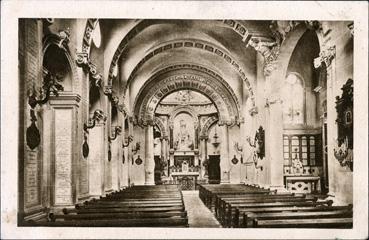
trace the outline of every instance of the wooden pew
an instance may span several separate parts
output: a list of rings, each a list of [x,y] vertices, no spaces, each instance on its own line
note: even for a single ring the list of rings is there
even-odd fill
[[[272,220],[262,220],[254,219],[254,223],[253,227],[258,228],[352,228],[353,224],[353,218],[316,218],[314,219],[294,219]]]
[[[112,208],[101,208],[103,209],[96,208],[92,208],[88,209],[82,208],[68,209],[64,208],[63,211],[64,214],[69,214],[74,213],[79,214],[83,214],[104,213],[117,213],[138,212],[164,212],[181,211],[185,211],[185,210],[184,206],[171,206],[169,207],[151,207],[143,208],[139,207],[131,208],[127,207],[123,208],[124,207]]]
[[[302,213],[317,212],[334,212],[338,213],[341,212],[345,214],[347,213],[352,215],[352,205],[344,206],[327,206],[321,205],[323,206],[307,207],[290,207],[272,208],[268,208],[248,209],[244,212],[245,211],[236,208],[236,216],[242,216],[242,222],[243,223],[239,224],[240,218],[235,217],[234,227],[248,227],[252,226],[252,222],[254,218],[261,217],[265,217],[267,218],[274,215],[275,213],[277,217],[280,214],[287,214],[286,217],[290,214],[298,213]]]
[[[308,211],[286,212],[263,213],[258,213],[260,214],[255,213],[245,214],[244,223],[243,227],[253,227],[253,222],[255,219],[262,220],[270,220],[293,219],[306,219],[329,218],[352,218],[353,213],[352,210],[349,210],[345,209],[347,210],[342,210],[312,211]]]
[[[242,203],[250,201],[260,201],[258,202],[265,200],[272,200],[276,201],[280,199],[306,199],[306,196],[302,195],[300,196],[296,196],[293,194],[280,194],[282,195],[276,194],[270,195],[250,194],[246,194],[244,195],[227,195],[223,196],[221,195],[216,197],[215,206],[215,216],[218,217],[221,213],[222,209],[225,209],[225,203]]]
[[[80,220],[85,220],[90,219],[88,220],[105,219],[123,219],[146,218],[159,218],[182,217],[187,217],[187,212],[185,211],[181,211],[159,212],[140,212],[134,211],[136,212],[116,213],[101,213],[79,214],[72,214],[62,215],[50,213],[49,218],[51,222],[59,221]]]
[[[309,207],[307,206],[313,207],[321,205],[326,205],[331,206],[333,202],[331,200],[327,201],[322,201],[318,202],[309,200],[305,201],[296,201],[290,200],[292,201],[288,201],[282,202],[284,201],[272,202],[261,202],[247,203],[231,204],[227,203],[226,205],[226,209],[225,213],[223,213],[221,221],[224,225],[224,226],[231,227],[234,220],[235,219],[239,219],[239,215],[235,215],[237,214],[236,209],[242,209],[243,211],[247,211],[247,209],[256,208],[262,208],[289,207]]]
[[[122,219],[118,219],[110,220],[112,219],[77,220],[64,221],[48,222],[33,222],[31,226],[36,226],[69,227],[188,227],[188,217],[172,217],[170,218],[140,218]]]

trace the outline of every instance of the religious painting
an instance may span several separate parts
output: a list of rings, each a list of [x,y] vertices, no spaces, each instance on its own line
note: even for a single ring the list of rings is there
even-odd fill
[[[194,121],[191,115],[190,115],[186,113],[179,113],[174,119],[174,149],[180,151],[190,151],[194,149]]]

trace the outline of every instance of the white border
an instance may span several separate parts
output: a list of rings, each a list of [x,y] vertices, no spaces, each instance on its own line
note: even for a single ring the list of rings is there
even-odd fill
[[[168,239],[179,238],[183,239],[194,238],[211,238],[234,239],[238,238],[287,239],[294,238],[305,239],[322,238],[366,239],[368,235],[368,134],[368,13],[368,5],[367,1],[359,2],[275,2],[247,2],[217,1],[213,2],[205,1],[167,1],[131,1],[125,2],[111,1],[1,1],[1,179],[1,238],[50,238],[162,238]],[[294,229],[193,229],[104,228],[46,228],[16,227],[17,199],[18,123],[18,24],[16,20],[20,17],[35,18],[39,17],[68,18],[134,18],[211,19],[304,20],[354,20],[355,24],[354,48],[355,122],[354,139],[355,143],[354,186],[354,230]]]

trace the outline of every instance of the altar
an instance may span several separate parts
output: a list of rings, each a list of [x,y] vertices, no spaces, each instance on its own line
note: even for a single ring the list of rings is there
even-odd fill
[[[171,175],[173,179],[173,182],[174,184],[178,184],[180,186],[181,190],[195,190],[197,182],[197,177],[198,179],[199,173],[197,172],[173,172]]]
[[[320,178],[319,176],[307,175],[286,175],[284,176],[285,180],[285,183],[288,190],[293,193],[300,193],[304,194],[309,193],[318,193],[321,191],[320,186]]]

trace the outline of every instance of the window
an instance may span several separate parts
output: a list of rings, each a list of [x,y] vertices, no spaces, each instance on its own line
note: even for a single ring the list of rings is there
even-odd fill
[[[287,77],[283,86],[282,92],[283,108],[283,120],[284,124],[304,124],[304,89],[303,82],[300,77],[295,74],[291,73]]]
[[[284,167],[284,173],[289,173],[289,170],[292,164],[292,160],[296,158],[300,159],[304,167],[309,167],[322,166],[322,157],[320,152],[321,146],[321,134],[310,135],[306,134],[304,135],[283,135],[283,145]]]

